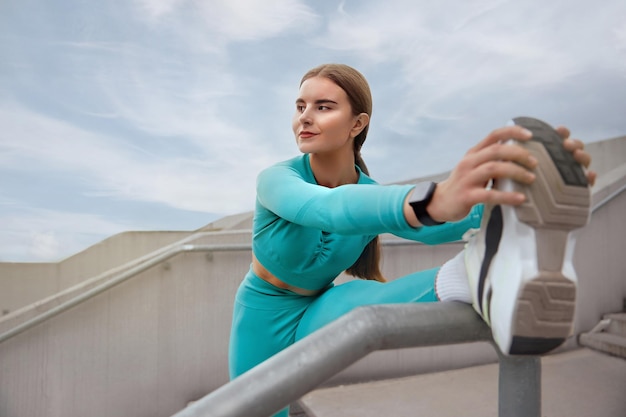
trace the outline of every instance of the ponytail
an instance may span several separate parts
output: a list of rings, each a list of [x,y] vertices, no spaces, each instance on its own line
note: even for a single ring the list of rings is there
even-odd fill
[[[381,282],[387,282],[380,269],[380,261],[381,253],[379,236],[377,236],[367,244],[360,256],[352,266],[346,270],[347,273],[353,276],[368,280],[373,280]],[[362,158],[360,151],[360,145],[357,146],[359,136],[355,140],[354,153],[356,166],[357,165],[364,174],[369,175],[369,172]],[[362,146],[362,141],[359,142]]]

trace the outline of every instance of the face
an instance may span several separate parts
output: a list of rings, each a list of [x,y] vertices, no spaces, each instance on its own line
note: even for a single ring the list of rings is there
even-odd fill
[[[292,125],[298,147],[302,153],[313,153],[352,152],[352,145],[354,137],[365,127],[367,115],[363,114],[356,116],[354,115],[347,95],[344,90],[328,78],[320,77],[313,77],[303,82],[300,88],[299,96],[296,102],[296,109]]]

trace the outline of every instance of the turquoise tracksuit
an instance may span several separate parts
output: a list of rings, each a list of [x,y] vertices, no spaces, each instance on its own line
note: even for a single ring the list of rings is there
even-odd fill
[[[261,264],[278,279],[293,286],[310,290],[322,290],[317,296],[303,296],[274,286],[259,278],[250,270],[240,286],[236,296],[229,352],[229,368],[232,379],[307,335],[358,306],[375,304],[438,301],[433,286],[438,268],[414,273],[387,283],[364,280],[355,280],[335,286],[332,281],[342,272],[354,264],[367,244],[378,234],[391,233],[400,237],[429,244],[436,244],[459,240],[469,228],[479,228],[482,206],[478,206],[462,221],[438,226],[414,228],[407,224],[403,214],[403,202],[413,185],[379,185],[359,170],[359,183],[330,188],[317,185],[309,163],[309,156],[305,154],[265,169],[259,176],[257,182],[257,197],[253,228],[253,252]],[[287,408],[275,416],[288,416]]]

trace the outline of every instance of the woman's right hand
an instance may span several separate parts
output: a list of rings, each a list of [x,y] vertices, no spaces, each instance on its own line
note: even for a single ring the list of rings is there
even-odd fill
[[[495,130],[479,143],[468,151],[452,172],[449,178],[439,184],[427,209],[433,219],[441,221],[456,221],[465,217],[473,206],[480,203],[518,205],[525,201],[524,194],[517,192],[509,192],[485,188],[491,179],[508,178],[523,184],[531,184],[536,176],[531,172],[539,162],[523,147],[503,143],[509,139],[524,141],[531,139],[533,133],[519,126],[509,126]],[[575,160],[585,168],[588,182],[592,187],[598,175],[593,171],[587,169],[591,163],[591,155],[585,151],[583,142],[569,137],[570,130],[562,126],[555,129],[562,138],[564,148],[572,154]]]
[[[517,192],[508,192],[485,188],[491,179],[508,178],[524,184],[531,184],[536,176],[530,171],[539,163],[524,147],[502,143],[509,139],[515,139],[521,141],[528,141],[532,136],[531,132],[519,126],[507,126],[493,131],[474,147],[470,149],[456,166],[447,179],[439,183],[427,210],[432,218],[439,221],[457,221],[467,216],[474,205],[481,203],[519,205],[525,201],[524,194]]]

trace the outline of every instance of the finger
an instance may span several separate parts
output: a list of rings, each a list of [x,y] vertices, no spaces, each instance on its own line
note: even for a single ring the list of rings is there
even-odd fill
[[[523,184],[531,184],[535,179],[535,174],[516,163],[503,161],[491,161],[481,165],[470,172],[466,176],[466,180],[471,184],[473,184],[480,188],[487,182],[492,179],[500,179],[507,178]]]
[[[506,192],[495,189],[485,190],[476,190],[471,196],[474,201],[476,201],[476,204],[480,202],[495,205],[503,204],[510,205],[519,205],[525,202],[526,198],[524,194],[519,192]]]
[[[588,168],[591,163],[591,155],[583,150],[578,149],[573,152],[574,159],[580,164],[586,168]]]
[[[572,152],[578,149],[583,150],[584,148],[584,144],[581,140],[577,139],[568,138],[563,141],[563,145],[565,149],[571,152]]]
[[[510,139],[515,139],[524,141],[529,140],[532,136],[532,132],[520,126],[507,126],[494,130],[480,142],[472,148],[471,148],[469,152],[476,152],[497,143]]]
[[[564,140],[563,145],[566,150],[571,152],[577,162],[582,165],[586,168],[591,164],[592,157],[588,152],[584,151],[584,143],[577,139],[573,139],[569,138]]]
[[[515,162],[529,169],[532,169],[536,167],[538,163],[537,159],[526,149],[513,143],[495,143],[490,146],[475,152],[467,156],[468,162],[472,168],[474,168],[486,163],[498,161],[508,161]]]
[[[594,186],[597,178],[597,173],[594,171],[587,171],[587,179],[590,186]]]
[[[570,131],[567,127],[563,126],[560,126],[555,129],[560,136],[564,139],[567,139],[570,135]]]

